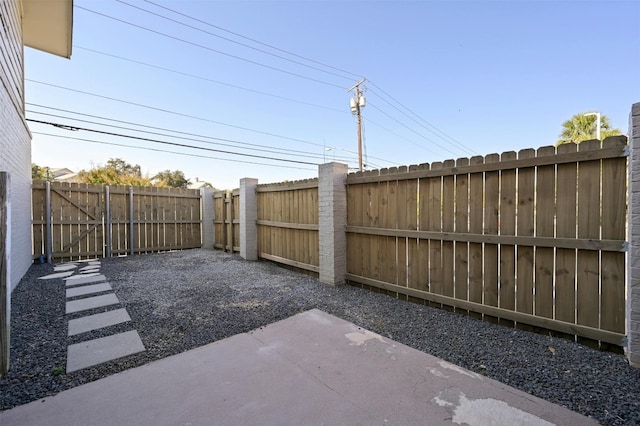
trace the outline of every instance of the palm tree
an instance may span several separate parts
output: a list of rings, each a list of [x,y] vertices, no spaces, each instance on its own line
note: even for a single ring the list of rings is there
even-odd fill
[[[562,131],[559,135],[561,139],[557,141],[556,145],[567,143],[579,143],[585,140],[596,139],[597,119],[595,115],[584,115],[587,113],[578,113],[562,124]],[[608,118],[604,115],[601,115],[601,139],[611,136],[621,135],[623,133],[618,129],[611,129]]]

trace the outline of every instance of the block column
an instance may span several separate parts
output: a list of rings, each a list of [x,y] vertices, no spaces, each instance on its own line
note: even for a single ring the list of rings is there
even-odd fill
[[[346,181],[348,170],[347,165],[335,162],[319,165],[318,203],[319,207],[319,277],[321,282],[333,285],[344,284],[347,270],[346,265],[346,256],[347,242],[346,237],[347,209]]]
[[[640,367],[640,103],[635,103],[631,109],[629,125],[629,174],[628,183],[629,187],[628,206],[628,233],[627,290],[626,313],[627,345],[626,349],[629,362],[632,366]]]
[[[201,205],[202,235],[201,234],[202,248],[214,250],[215,234],[215,228],[214,224],[215,218],[215,213],[213,196],[214,192],[214,188],[201,188],[200,191],[201,201]]]
[[[258,179],[248,178],[240,179],[240,256],[246,260],[258,260],[257,237],[257,199],[256,188],[258,183]]]

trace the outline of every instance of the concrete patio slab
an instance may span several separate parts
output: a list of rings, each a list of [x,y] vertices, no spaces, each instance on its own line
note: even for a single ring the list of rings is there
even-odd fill
[[[0,425],[130,424],[143,425],[205,424],[228,425],[298,425],[303,424],[360,425],[385,424],[408,425],[447,425],[467,423],[473,425],[538,425],[565,424],[596,425],[593,420],[365,330],[345,321],[317,310],[312,310],[247,334],[242,334],[136,368],[0,413]]]
[[[66,373],[68,373],[99,364],[133,354],[146,350],[136,330],[88,341],[68,346]]]
[[[112,290],[112,288],[109,283],[103,283],[97,284],[74,287],[66,289],[66,298],[69,298],[84,295]]]
[[[68,263],[69,264],[63,264],[55,266],[54,267],[54,271],[57,272],[69,271],[77,269],[77,265]]]
[[[109,294],[97,296],[76,300],[66,302],[66,314],[68,314],[110,305],[119,303],[119,300],[116,295],[112,293],[113,294]]]
[[[71,271],[67,271],[63,272],[59,272],[51,274],[46,275],[38,278],[40,280],[47,280],[59,278],[65,278],[71,276],[75,272]]]
[[[97,283],[106,281],[106,277],[101,274],[94,274],[96,275],[90,274],[92,275],[77,275],[70,277],[66,279],[66,286],[68,287],[82,284]]]
[[[131,321],[131,319],[126,309],[116,309],[106,312],[87,316],[75,319],[69,320],[68,327],[68,336],[71,336],[121,323]]]

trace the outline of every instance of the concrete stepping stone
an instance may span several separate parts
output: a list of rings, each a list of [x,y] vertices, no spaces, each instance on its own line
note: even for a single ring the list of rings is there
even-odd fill
[[[116,359],[144,351],[146,351],[138,333],[134,330],[102,338],[87,341],[72,345],[68,347],[66,372],[68,373]]]
[[[78,300],[70,301],[66,302],[66,314],[68,314],[110,305],[116,304],[120,303],[116,295],[112,293],[112,294],[90,297]]]
[[[69,271],[77,269],[77,265],[75,264],[61,264],[63,265],[54,266],[54,271],[56,272],[60,272]]]
[[[87,263],[89,264],[87,265],[94,266],[101,266],[101,262],[99,261],[92,261]]]
[[[85,276],[89,274],[95,274],[99,273],[100,269],[98,268],[94,269],[90,269],[82,271],[80,271],[80,274],[85,275]]]
[[[46,280],[58,278],[63,278],[71,276],[74,272],[73,271],[69,272],[65,272],[60,272],[47,275],[37,278],[41,280]]]
[[[82,284],[97,283],[106,281],[106,276],[99,274],[94,275],[75,275],[77,276],[67,278],[66,282],[66,286],[68,287]]]
[[[92,270],[91,271],[99,270],[100,268],[100,266],[98,265],[89,265],[84,267],[83,267],[79,269],[80,272]]]
[[[75,319],[69,320],[68,327],[68,336],[71,336],[125,322],[131,321],[131,318],[125,308],[118,309]]]
[[[73,287],[66,290],[66,298],[74,297],[79,296],[112,290],[112,288],[109,283],[100,283],[102,284],[97,284],[75,287]]]

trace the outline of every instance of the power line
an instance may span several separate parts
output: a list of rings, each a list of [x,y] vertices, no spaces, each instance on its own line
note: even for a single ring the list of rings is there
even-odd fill
[[[308,165],[318,165],[318,163],[314,163],[296,160],[273,157],[262,156],[253,154],[241,153],[197,146],[185,144],[135,136],[116,133],[81,127],[74,126],[72,130],[80,130],[100,134],[125,138],[142,141],[174,146],[193,149],[241,156],[276,161]],[[64,124],[32,119],[25,119],[28,121],[43,124],[51,125],[57,127],[65,126]]]
[[[87,51],[92,53],[125,61],[169,72],[188,77],[237,89],[275,98],[291,102],[293,102],[318,108],[342,113],[346,113],[344,110],[328,107],[278,95],[228,83],[223,82],[200,76],[168,68],[153,64],[147,63],[140,61],[88,48],[81,46],[75,45],[72,47]]]
[[[370,81],[370,84],[375,87],[407,111],[414,115],[414,116],[434,129],[442,135],[439,135],[432,130],[426,127],[389,102],[390,101],[385,100],[383,96],[377,95],[384,101],[424,128],[442,139],[448,140],[456,145],[465,152],[472,154],[476,153],[470,148],[458,141],[435,126],[404,105],[395,98],[389,94],[380,87],[374,83]],[[376,91],[371,91],[374,93]]]
[[[215,142],[194,138],[182,136],[178,136],[165,133],[142,130],[130,127],[121,126],[88,120],[31,110],[25,110],[29,113],[70,120],[124,130],[126,130],[153,135],[158,136],[163,136],[178,139],[214,145],[225,146],[242,149],[256,151],[310,158],[322,158],[322,154],[267,146],[245,142],[227,139],[208,136],[192,134],[192,135],[207,139],[215,140]],[[69,129],[74,129],[78,126],[64,124]],[[152,127],[133,123],[130,124],[142,127]],[[162,129],[171,132],[185,134],[182,132],[178,132],[168,129]],[[237,145],[244,145],[262,148],[253,148]],[[341,156],[340,160],[347,160],[349,159]]]
[[[324,147],[324,145],[317,143],[267,132],[213,120],[188,114],[178,112],[148,105],[133,102],[111,97],[90,92],[79,90],[31,79],[24,79],[26,81],[56,88],[73,92],[126,104],[162,112],[174,115],[225,126],[238,129],[260,134],[311,145]]]
[[[250,49],[287,61],[299,65],[318,71],[322,72],[345,79],[350,80],[352,78],[329,71],[298,61],[260,49],[238,41],[225,37],[219,35],[185,23],[168,17],[151,11],[138,6],[133,5],[122,0],[114,0],[120,3],[130,7],[169,21],[203,33],[244,47]]]
[[[77,5],[74,6],[78,9],[104,17],[136,28],[177,41],[212,52],[219,54],[269,69],[287,74],[293,76],[326,85],[341,89],[344,87],[331,83],[279,68],[248,59],[212,48],[174,36],[155,30],[127,21],[93,10]]]
[[[143,0],[146,2],[160,8],[203,24],[255,43],[287,54],[328,68],[348,74],[359,79],[363,77],[358,74],[336,67],[327,64],[289,51],[241,34],[229,30],[194,17],[175,10],[149,0]]]
[[[444,150],[454,155],[458,155],[455,152],[443,146],[429,138],[411,128],[397,119],[376,106],[369,101],[369,105],[373,108],[377,110],[398,123],[399,124],[419,136],[439,147]],[[414,142],[411,142],[415,145],[421,148],[425,149],[425,147]]]
[[[250,164],[273,167],[302,170],[313,170],[315,169],[275,164],[254,162],[243,160],[229,159],[203,155],[194,154],[176,151],[165,150],[157,148],[142,147],[138,146],[122,144],[111,142],[98,141],[90,139],[66,136],[34,131],[32,134],[54,137],[58,138],[74,140],[97,144],[122,147],[156,152],[160,152],[191,157],[211,159],[237,163]]]
[[[154,126],[123,120],[90,114],[59,108],[48,106],[27,102],[26,105],[56,111],[107,121],[150,129],[164,131],[174,133],[181,135],[197,137],[217,141],[228,142],[243,145],[265,148],[275,149],[287,152],[309,154],[324,158],[324,155],[316,154],[303,151],[281,148],[258,144],[248,142],[216,137]],[[127,129],[127,128],[104,123],[95,122],[81,119],[31,110],[27,110],[27,112],[62,118],[117,128]],[[346,153],[351,154],[356,158],[357,153],[340,147],[332,147],[332,149],[338,149]],[[379,157],[369,156],[370,158],[397,165],[398,164]],[[185,137],[180,137],[172,135],[165,135],[170,137],[196,141],[198,140]],[[148,132],[136,129],[130,129],[135,131],[158,135],[164,135],[160,133]],[[337,159],[349,161],[351,157],[334,157]],[[326,149],[324,144],[322,148]],[[369,162],[373,165],[375,163]]]

